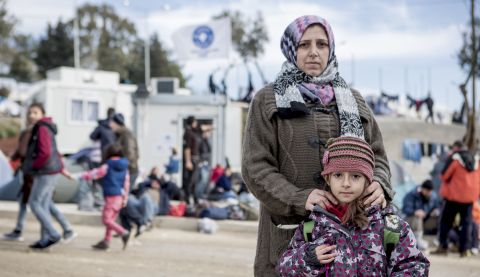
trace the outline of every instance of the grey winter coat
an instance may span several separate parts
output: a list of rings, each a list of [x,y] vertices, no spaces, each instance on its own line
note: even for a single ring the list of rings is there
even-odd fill
[[[326,183],[321,175],[322,167],[321,162],[327,139],[340,136],[339,118],[336,102],[332,101],[329,105],[324,106],[320,104],[306,103],[311,112],[309,115],[288,119],[280,119],[277,115],[276,103],[272,85],[268,85],[256,94],[251,103],[244,136],[242,159],[242,174],[248,188],[261,202],[259,230],[255,263],[255,276],[275,276],[274,268],[279,256],[286,248],[295,231],[295,224],[299,224],[306,216],[305,204],[309,194],[314,188],[323,189]],[[390,172],[381,134],[373,115],[360,94],[356,91],[352,91],[357,103],[365,134],[365,139],[371,146],[375,156],[374,180],[380,183],[385,192],[387,199],[393,199],[393,192],[390,185]]]

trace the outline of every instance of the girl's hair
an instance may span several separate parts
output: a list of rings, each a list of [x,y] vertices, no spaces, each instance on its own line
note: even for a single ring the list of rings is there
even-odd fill
[[[362,229],[367,228],[369,221],[365,211],[365,206],[360,196],[358,198],[349,203],[347,210],[343,217],[341,219],[342,224],[346,224],[346,223],[351,221],[356,226]],[[327,183],[325,190],[331,192],[331,189],[329,184],[330,175],[325,175]],[[366,189],[368,185],[368,179],[365,178],[365,183],[364,188],[361,195],[363,195],[363,193]]]
[[[105,157],[106,159],[110,159],[112,157],[116,157],[114,156],[120,157],[124,157],[124,153],[121,146],[118,144],[111,144],[113,145],[109,145],[105,150]]]
[[[33,103],[29,105],[28,110],[32,109],[33,108],[37,108],[41,111],[44,116],[45,114],[45,109],[43,105],[44,104],[38,103]]]

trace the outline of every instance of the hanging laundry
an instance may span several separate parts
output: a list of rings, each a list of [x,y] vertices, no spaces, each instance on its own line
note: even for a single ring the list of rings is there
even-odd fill
[[[403,159],[408,160],[414,161],[418,163],[421,161],[422,153],[422,149],[421,144],[418,140],[412,139],[405,139],[402,144],[402,151]]]

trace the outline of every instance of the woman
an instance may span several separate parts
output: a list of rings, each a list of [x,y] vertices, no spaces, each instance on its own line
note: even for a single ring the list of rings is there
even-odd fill
[[[322,169],[321,162],[327,140],[344,135],[362,138],[369,143],[375,155],[375,165],[373,181],[365,192],[364,203],[367,207],[373,204],[384,204],[393,198],[393,192],[390,185],[390,173],[380,131],[372,113],[359,93],[350,89],[338,73],[333,34],[329,24],[323,19],[316,16],[303,16],[298,18],[287,27],[281,40],[282,52],[287,59],[274,83],[259,91],[251,102],[244,139],[242,170],[243,177],[249,189],[261,202],[259,230],[255,263],[255,276],[275,276],[274,268],[279,256],[286,248],[298,225],[316,205],[324,208],[328,205],[337,204],[333,196],[323,190],[326,184],[321,174]]]

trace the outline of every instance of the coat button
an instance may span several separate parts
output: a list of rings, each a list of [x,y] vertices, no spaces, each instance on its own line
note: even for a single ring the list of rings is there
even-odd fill
[[[308,140],[308,142],[309,146],[315,149],[319,147],[319,139],[315,137],[310,137]]]
[[[309,146],[315,149],[320,148],[318,147],[324,143],[318,138],[316,137],[310,137],[308,141]]]
[[[321,174],[321,172],[317,172],[313,174],[313,180],[315,184],[319,185],[323,184],[323,178]]]

